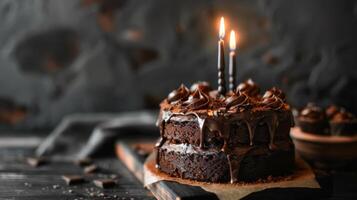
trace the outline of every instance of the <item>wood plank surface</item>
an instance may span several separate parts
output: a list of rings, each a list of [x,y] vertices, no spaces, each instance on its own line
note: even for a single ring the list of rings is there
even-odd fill
[[[114,157],[95,159],[94,163],[99,166],[100,170],[97,174],[85,175],[86,182],[78,185],[68,186],[62,178],[62,175],[84,175],[83,168],[75,164],[71,161],[67,161],[51,160],[46,164],[39,167],[32,167],[26,162],[26,158],[32,155],[34,148],[30,147],[16,147],[15,146],[8,147],[0,147],[0,199],[39,200],[44,199],[48,200],[67,199],[125,199],[129,200],[134,199],[155,199],[149,191],[143,188],[142,184],[135,178],[119,160]],[[92,181],[101,178],[113,178],[117,181],[117,185],[109,189],[103,189],[94,185]]]

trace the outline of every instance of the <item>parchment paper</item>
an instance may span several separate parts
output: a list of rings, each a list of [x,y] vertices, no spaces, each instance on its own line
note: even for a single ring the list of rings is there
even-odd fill
[[[315,180],[315,176],[310,167],[301,158],[297,157],[296,162],[296,169],[293,174],[285,177],[271,178],[273,179],[253,183],[221,184],[202,182],[194,181],[190,180],[171,177],[155,168],[155,154],[151,154],[146,161],[144,167],[144,185],[146,186],[162,180],[173,181],[183,184],[198,186],[202,187],[205,190],[216,194],[220,200],[233,200],[240,199],[252,193],[264,190],[270,188],[320,188],[319,183]]]

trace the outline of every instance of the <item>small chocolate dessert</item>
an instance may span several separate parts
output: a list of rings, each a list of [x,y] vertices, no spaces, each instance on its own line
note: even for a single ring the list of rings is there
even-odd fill
[[[343,109],[341,109],[331,118],[330,123],[331,131],[331,135],[357,135],[357,118],[353,114],[348,112]]]
[[[303,108],[296,119],[297,125],[300,127],[302,131],[310,133],[324,135],[328,133],[329,126],[328,125],[326,116],[325,111],[321,108],[313,104],[309,103],[305,108]]]
[[[334,116],[336,114],[339,112],[340,108],[335,105],[331,105],[327,107],[325,111],[326,115],[329,120],[331,120]]]

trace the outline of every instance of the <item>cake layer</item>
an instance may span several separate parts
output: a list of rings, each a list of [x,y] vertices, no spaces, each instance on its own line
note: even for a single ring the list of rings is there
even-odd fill
[[[210,128],[201,127],[196,115],[178,115],[172,114],[166,121],[163,127],[162,133],[164,138],[172,143],[177,144],[185,143],[200,146],[202,137],[204,139],[203,146],[209,148],[222,148],[224,142],[222,137],[223,131],[230,132],[227,141],[229,147],[234,147],[241,144],[268,144],[272,141],[270,137],[274,137],[274,141],[290,140],[289,135],[290,127],[292,126],[291,113],[286,111],[274,113],[270,111],[259,111],[249,115],[254,121],[250,123],[250,127],[248,127],[247,121],[242,121],[236,116],[234,114],[228,117],[213,117],[215,116],[206,117],[207,122],[219,127],[219,130],[210,130]],[[277,118],[277,124],[272,135],[269,134],[269,125],[266,118],[272,118],[275,114]],[[252,139],[251,141],[250,134],[251,134],[249,128],[253,132]],[[202,131],[204,136],[201,135]]]
[[[263,145],[245,146],[237,147],[229,153],[212,149],[210,150],[206,150],[187,144],[174,144],[164,143],[158,151],[158,162],[160,170],[172,176],[202,181],[213,182],[234,182],[241,181],[250,182],[265,178],[269,176],[280,176],[291,173],[294,167],[294,162],[295,162],[293,145],[288,143],[281,143],[282,146],[276,150],[271,151],[267,145]]]

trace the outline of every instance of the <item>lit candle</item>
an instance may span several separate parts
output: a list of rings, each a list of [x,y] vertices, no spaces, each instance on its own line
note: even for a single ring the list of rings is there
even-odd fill
[[[225,70],[224,49],[224,44],[225,28],[224,19],[225,18],[221,17],[219,29],[219,33],[218,50],[218,93],[223,95],[226,93],[225,80],[224,72]]]
[[[230,34],[229,49],[230,49],[229,60],[229,90],[233,93],[236,86],[236,79],[235,81],[236,73],[236,41],[235,32],[232,30]]]

